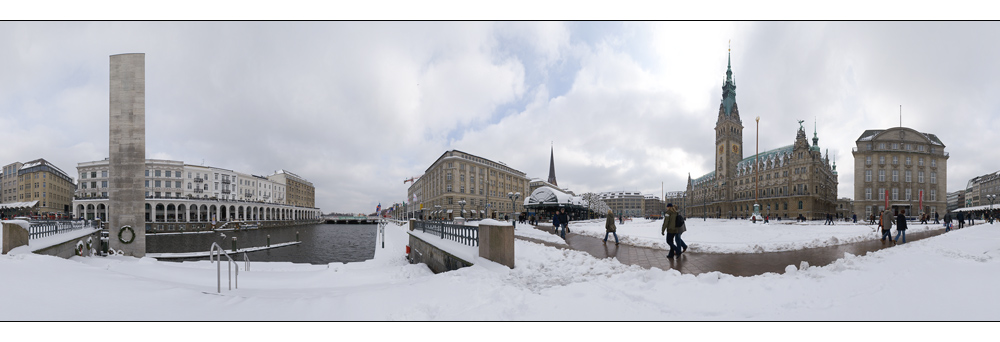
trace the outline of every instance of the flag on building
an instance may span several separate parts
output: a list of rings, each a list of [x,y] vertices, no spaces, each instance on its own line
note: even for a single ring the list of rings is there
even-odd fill
[[[381,210],[381,204],[379,203],[376,210],[376,213],[379,213]]]

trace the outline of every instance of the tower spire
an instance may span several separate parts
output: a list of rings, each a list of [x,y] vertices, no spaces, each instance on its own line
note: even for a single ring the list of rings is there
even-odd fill
[[[723,87],[722,109],[725,116],[729,116],[733,114],[733,109],[735,105],[736,87],[732,75],[733,73],[731,67],[731,49],[730,47],[727,59],[727,67],[726,76]]]
[[[558,186],[556,179],[554,167],[554,147],[550,147],[550,167],[548,179],[548,182],[553,185]]]
[[[817,132],[817,120],[818,119],[814,118],[814,130],[813,145],[814,147],[818,148],[818,140],[819,140]]]

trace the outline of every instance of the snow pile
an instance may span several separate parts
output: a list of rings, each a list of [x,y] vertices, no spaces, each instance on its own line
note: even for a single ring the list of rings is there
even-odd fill
[[[708,219],[690,218],[685,221],[686,231],[682,236],[691,251],[706,253],[753,253],[786,251],[838,245],[881,238],[873,226],[841,222],[834,225],[824,225],[822,221],[799,222],[789,221],[771,221],[767,224],[758,223],[754,224],[746,220]],[[616,220],[617,233],[622,243],[637,246],[665,249],[669,249],[661,232],[662,220],[637,219],[620,225]],[[572,221],[569,229],[575,233],[603,239],[606,232],[604,220]],[[943,229],[942,225],[909,223],[907,232],[911,233],[935,229]]]
[[[855,257],[850,255],[822,268],[791,261],[783,274],[770,273],[752,277],[739,277],[713,272],[694,276],[673,271],[622,265],[613,259],[596,259],[582,252],[554,248],[520,240],[516,241],[516,268],[492,267],[485,263],[435,275],[423,265],[408,265],[404,252],[408,236],[404,227],[387,226],[385,248],[378,247],[372,260],[351,264],[309,265],[282,263],[253,263],[250,271],[240,271],[238,290],[226,291],[226,265],[222,265],[222,294],[216,294],[216,265],[205,261],[176,263],[126,257],[75,257],[69,260],[30,254],[0,256],[0,300],[7,309],[0,311],[0,320],[339,320],[548,320],[567,321],[650,320],[664,321],[691,320],[848,320],[852,321],[919,320],[1000,320],[995,304],[1000,302],[1000,293],[994,290],[1000,266],[1000,229],[987,225],[971,227]],[[110,301],[100,310],[79,310],[79,300],[114,288],[114,296],[141,304],[127,305],[127,301]]]

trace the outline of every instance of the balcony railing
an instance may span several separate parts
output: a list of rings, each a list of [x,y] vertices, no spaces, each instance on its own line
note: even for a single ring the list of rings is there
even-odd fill
[[[196,193],[203,193],[204,191],[203,189],[199,188],[195,188],[194,191]]]
[[[194,178],[194,182],[199,183],[204,182],[204,179],[199,177],[195,177],[197,178]]]
[[[225,189],[221,190],[221,193],[226,194],[232,193],[231,192],[231,190]]]
[[[223,183],[221,184],[231,184],[231,181],[227,178],[223,178],[221,182]]]

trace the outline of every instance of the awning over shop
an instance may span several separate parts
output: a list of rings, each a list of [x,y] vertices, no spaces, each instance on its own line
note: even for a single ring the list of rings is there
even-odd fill
[[[37,199],[36,201],[24,202],[17,202],[0,204],[0,209],[13,209],[30,208],[35,207],[38,203]]]
[[[453,210],[449,209],[445,212],[448,213],[449,213],[449,214],[453,212]]]

